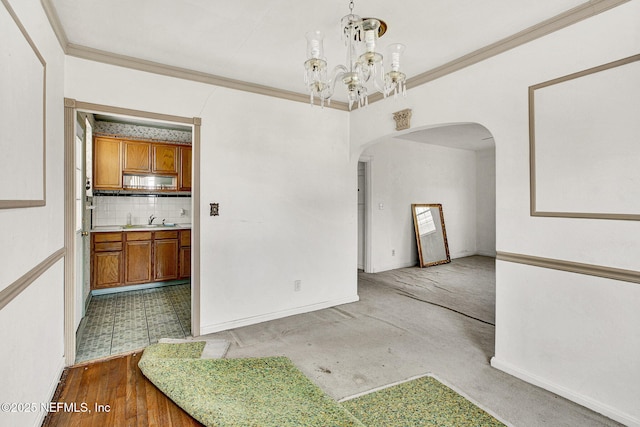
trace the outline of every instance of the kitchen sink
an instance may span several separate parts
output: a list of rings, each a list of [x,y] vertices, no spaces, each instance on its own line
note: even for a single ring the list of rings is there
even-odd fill
[[[169,224],[149,224],[131,225],[127,225],[123,226],[124,229],[143,228],[161,228],[174,227],[177,225],[173,223]]]

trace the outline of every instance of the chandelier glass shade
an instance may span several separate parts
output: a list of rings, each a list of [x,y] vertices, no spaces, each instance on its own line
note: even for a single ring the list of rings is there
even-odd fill
[[[311,31],[306,34],[307,44],[307,59],[304,64],[305,70],[305,83],[309,92],[311,105],[315,104],[315,99],[319,98],[321,105],[329,104],[337,82],[341,81],[347,89],[349,110],[355,105],[359,107],[367,105],[370,90],[382,93],[384,97],[390,94],[406,94],[406,75],[400,71],[401,57],[405,49],[404,45],[398,43],[389,46],[384,56],[376,50],[379,37],[385,33],[387,27],[383,20],[372,18],[362,18],[353,13],[353,1],[350,1],[350,13],[342,18],[343,38],[346,49],[346,65],[338,65],[329,73],[323,45],[324,35],[321,31]]]

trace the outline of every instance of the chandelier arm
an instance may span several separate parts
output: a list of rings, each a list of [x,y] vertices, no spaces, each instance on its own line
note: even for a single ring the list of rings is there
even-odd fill
[[[327,83],[327,87],[326,91],[328,94],[327,99],[333,95],[335,87],[337,81],[342,81],[344,74],[349,72],[345,65],[339,65],[335,66],[330,75],[330,77]]]

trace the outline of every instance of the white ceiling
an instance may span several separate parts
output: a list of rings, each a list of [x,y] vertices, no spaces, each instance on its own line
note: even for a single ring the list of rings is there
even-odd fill
[[[494,139],[490,132],[484,127],[478,124],[472,123],[458,123],[428,128],[410,132],[400,135],[394,138],[409,140],[434,145],[438,145],[453,148],[476,151],[492,147],[494,146]]]
[[[325,33],[325,52],[330,68],[344,62],[345,49],[341,39],[340,18],[349,13],[348,0],[246,0],[240,1],[186,0],[42,0],[53,5],[68,41],[72,44],[284,90],[305,94],[303,79],[306,44],[304,35],[307,31],[319,29]],[[374,17],[384,20],[388,25],[387,33],[380,40],[381,47],[398,42],[406,44],[403,68],[408,77],[413,77],[509,36],[582,4],[585,0],[408,0],[401,1],[355,0],[354,13],[364,17]],[[345,101],[342,88],[337,88],[335,99]]]

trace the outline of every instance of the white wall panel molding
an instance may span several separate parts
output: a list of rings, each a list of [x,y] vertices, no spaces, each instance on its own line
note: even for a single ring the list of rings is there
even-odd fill
[[[3,185],[0,191],[0,209],[35,207],[41,207],[46,205],[47,121],[47,63],[33,40],[7,0],[0,0],[0,25],[3,29],[3,42],[0,46],[0,56],[4,59],[0,71],[0,112],[3,121],[0,127],[0,140],[11,145],[12,149],[6,152],[0,160],[0,181],[5,182],[12,182],[12,185]],[[29,126],[23,126],[25,116],[29,118]],[[22,178],[16,180],[16,175]]]
[[[635,118],[640,105],[640,53],[632,56],[580,71],[529,87],[530,192],[531,216],[629,220],[640,220],[640,173],[637,166],[639,151],[637,141],[640,136],[640,125]],[[572,114],[562,114],[568,111]]]
[[[8,304],[45,272],[65,256],[65,248],[60,248],[28,272],[0,292],[0,310]]]
[[[610,267],[575,262],[548,258],[498,251],[496,257],[497,260],[522,264],[545,268],[558,270],[581,274],[594,276],[635,283],[640,283],[640,271],[622,269]]]

